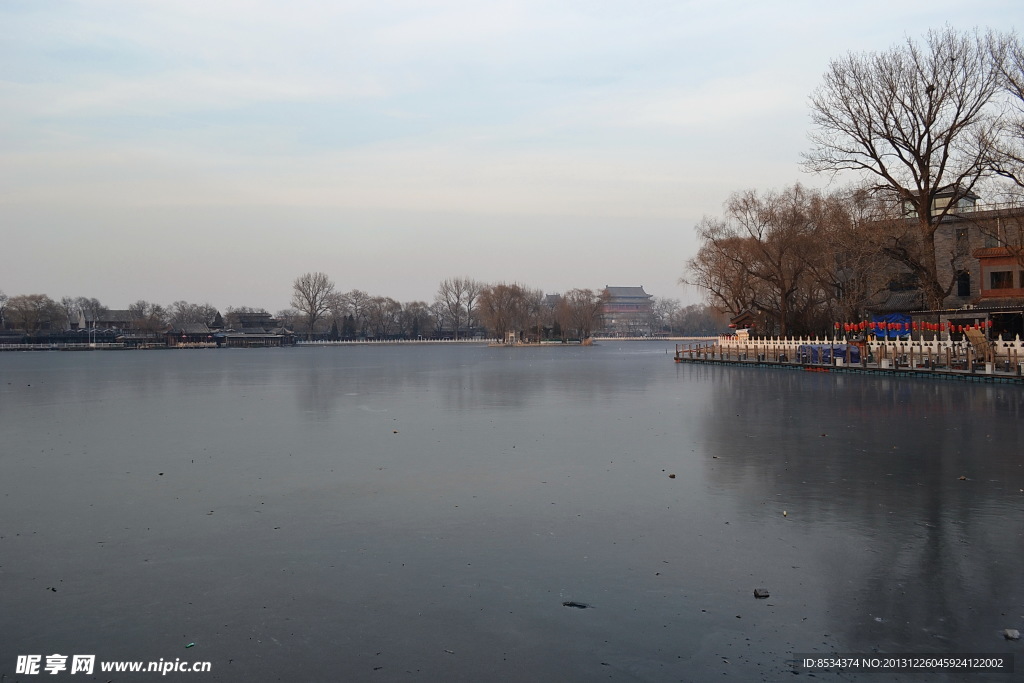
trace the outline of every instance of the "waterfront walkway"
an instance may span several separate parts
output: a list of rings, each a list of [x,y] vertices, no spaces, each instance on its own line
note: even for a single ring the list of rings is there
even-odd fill
[[[995,362],[978,362],[971,359],[952,359],[946,364],[929,358],[912,360],[906,357],[869,358],[867,354],[858,362],[851,363],[842,358],[831,358],[823,362],[812,362],[805,356],[781,354],[774,355],[750,353],[717,345],[705,346],[676,345],[675,362],[756,367],[814,372],[861,374],[890,377],[895,376],[978,382],[1015,384],[1024,386],[1024,364],[1007,361]]]

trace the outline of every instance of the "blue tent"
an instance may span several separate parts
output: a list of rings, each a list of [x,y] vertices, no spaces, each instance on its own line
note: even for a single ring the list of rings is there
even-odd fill
[[[841,358],[845,360],[849,354],[849,363],[860,363],[860,348],[854,345],[840,344],[808,344],[799,346],[797,352],[798,359],[802,362],[815,363],[831,363],[833,358]]]
[[[912,319],[910,315],[905,313],[889,313],[887,314],[877,314],[872,316],[869,325],[869,333],[873,334],[877,337],[885,339],[897,339],[908,336],[910,333],[909,329]],[[907,326],[907,330],[891,330],[886,328],[889,323],[896,323]]]

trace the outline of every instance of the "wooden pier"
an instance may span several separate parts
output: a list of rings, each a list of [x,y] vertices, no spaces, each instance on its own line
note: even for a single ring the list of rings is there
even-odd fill
[[[779,346],[774,350],[759,348],[750,350],[714,343],[703,345],[676,345],[674,360],[678,363],[691,363],[742,366],[816,372],[862,374],[891,377],[895,376],[978,382],[1015,384],[1024,386],[1024,364],[1016,359],[990,360],[980,359],[967,348],[960,355],[949,351],[941,355],[887,354],[883,352],[877,355],[865,352],[854,360],[845,348],[823,360],[824,353],[812,359],[810,354]]]

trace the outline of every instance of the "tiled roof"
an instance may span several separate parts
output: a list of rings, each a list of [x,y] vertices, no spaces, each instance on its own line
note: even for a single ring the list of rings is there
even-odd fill
[[[1004,246],[1000,247],[991,247],[976,249],[972,254],[976,259],[988,258],[1007,257],[1011,257],[1016,255],[1014,251]]]
[[[976,299],[975,310],[990,310],[994,308],[1003,309],[1009,308],[1024,309],[1024,297],[994,297],[990,298]]]
[[[892,312],[905,312],[919,310],[923,304],[923,293],[918,290],[905,290],[901,291],[885,291],[873,298],[866,307],[870,311],[879,313]]]
[[[209,334],[211,329],[204,323],[185,323],[168,331],[169,334]]]
[[[606,286],[605,290],[609,296],[616,297],[639,297],[648,298],[652,296],[644,291],[643,286],[633,287],[618,287]]]

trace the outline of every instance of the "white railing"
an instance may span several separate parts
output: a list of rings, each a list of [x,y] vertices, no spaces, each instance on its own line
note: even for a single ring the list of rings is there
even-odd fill
[[[465,343],[474,344],[485,344],[497,341],[494,339],[487,339],[477,338],[461,339],[405,339],[383,340],[341,340],[337,341],[317,340],[296,340],[296,346],[325,346],[391,344],[461,344]]]
[[[56,343],[34,344],[0,344],[0,351],[44,350],[79,350],[102,349],[120,349],[125,348],[125,343]]]
[[[927,370],[942,369],[949,372],[977,372],[1020,375],[1024,373],[1024,344],[1018,336],[1011,340],[1000,337],[975,344],[967,340],[925,339],[850,341],[843,337],[770,338],[751,338],[723,335],[712,342],[677,345],[676,356],[678,361],[707,359],[743,362],[765,362],[804,365],[859,365],[865,368]]]
[[[766,355],[780,352],[792,355],[802,345],[850,344],[855,343],[845,337],[745,338],[728,335],[722,335],[714,341],[721,348],[733,351],[747,351],[752,354]],[[964,354],[971,343],[967,340],[933,339],[883,340],[870,340],[864,343],[866,349],[877,355],[893,356],[907,354],[912,351],[919,357],[930,355]],[[1011,360],[1017,357],[1024,359],[1024,343],[1018,335],[1013,339],[1005,339],[1000,336],[993,340],[988,341],[993,360]]]

